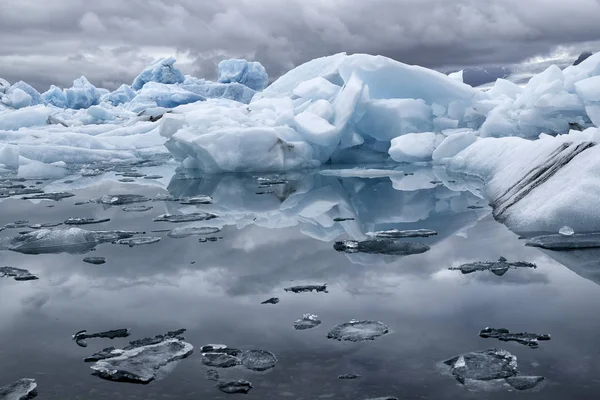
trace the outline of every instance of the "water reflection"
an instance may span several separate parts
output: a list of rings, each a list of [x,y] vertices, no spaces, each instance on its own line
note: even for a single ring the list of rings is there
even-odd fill
[[[270,186],[273,193],[255,194],[266,190],[256,176],[196,176],[180,173],[160,184],[139,178],[133,184],[93,177],[76,189],[61,181],[45,183],[48,189],[74,191],[76,197],[57,202],[4,199],[0,225],[26,218],[32,223],[63,221],[70,217],[111,218],[110,222],[89,229],[146,231],[171,229],[180,224],[152,221],[159,215],[213,212],[220,218],[183,225],[220,227],[222,240],[200,244],[197,236],[173,238],[162,232],[159,243],[131,248],[107,243],[85,256],[106,257],[105,265],[86,264],[80,254],[27,255],[2,251],[4,264],[28,270],[41,279],[29,282],[0,279],[0,338],[6,345],[0,349],[0,374],[7,383],[26,376],[38,379],[40,398],[59,399],[152,398],[228,398],[207,379],[199,354],[182,361],[169,376],[146,387],[116,384],[95,379],[81,358],[110,345],[125,346],[127,339],[93,340],[86,349],[72,345],[71,335],[85,328],[92,333],[118,328],[131,328],[132,338],[151,336],[184,326],[186,340],[197,348],[208,343],[222,343],[239,348],[261,348],[274,352],[280,363],[266,374],[237,369],[220,371],[222,379],[248,379],[255,388],[246,396],[250,399],[281,398],[308,399],[321,398],[357,399],[385,396],[444,399],[478,398],[505,399],[506,393],[471,393],[435,369],[436,362],[463,353],[491,346],[476,334],[486,326],[552,333],[552,342],[535,350],[511,343],[501,345],[519,358],[519,367],[525,374],[545,376],[552,388],[526,396],[536,399],[590,398],[600,387],[593,379],[600,369],[594,361],[600,351],[594,332],[600,329],[595,305],[600,299],[598,287],[574,274],[537,249],[524,247],[514,234],[492,219],[489,208],[471,209],[485,203],[463,182],[451,182],[442,172],[428,168],[411,169],[385,177],[367,179],[316,174],[284,174],[285,183]],[[432,250],[404,257],[335,252],[332,241],[343,239],[367,240],[366,233],[394,229],[434,229],[439,235],[405,240],[426,243]],[[185,205],[175,201],[147,202],[154,208],[144,213],[125,212],[120,208],[91,203],[73,207],[73,202],[119,193],[184,197],[208,195],[215,199],[212,205]],[[392,332],[371,343],[338,343],[325,337],[330,328],[353,319],[383,321]],[[511,270],[501,277],[485,272],[466,275],[447,269],[476,261],[494,261],[502,257],[536,263],[539,268]],[[285,293],[285,287],[328,283],[328,293]],[[309,330],[296,330],[293,323],[307,313],[318,315],[321,325]],[[336,377],[351,373],[363,377],[345,382]],[[281,299],[276,305],[259,304],[272,296]],[[16,236],[17,230],[4,230],[0,237]],[[171,177],[165,169],[154,173]],[[337,223],[334,218],[355,218]]]

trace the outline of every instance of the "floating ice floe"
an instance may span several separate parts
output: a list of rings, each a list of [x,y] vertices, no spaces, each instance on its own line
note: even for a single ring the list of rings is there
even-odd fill
[[[538,376],[524,376],[520,374],[517,368],[517,357],[504,350],[490,349],[489,350],[466,353],[455,357],[445,361],[442,364],[455,379],[462,384],[476,388],[491,388],[495,385],[500,387],[505,383],[518,390],[528,390],[533,389],[544,381],[544,377]]]
[[[106,261],[105,257],[86,257],[82,260],[85,262],[91,264],[100,265],[106,263]]]
[[[305,330],[315,328],[320,325],[322,321],[318,319],[318,316],[313,314],[304,314],[302,318],[295,321],[294,324],[294,328],[297,330]]]
[[[510,269],[529,268],[536,269],[537,267],[535,264],[521,261],[515,262],[508,262],[506,258],[500,257],[498,261],[494,262],[477,262],[464,264],[457,267],[450,267],[449,270],[458,270],[462,272],[462,274],[470,274],[479,271],[489,271],[498,276],[502,276]]]
[[[525,345],[531,348],[535,348],[539,347],[539,341],[547,341],[551,339],[550,335],[546,334],[524,333],[512,333],[508,330],[503,328],[496,329],[488,327],[480,331],[479,336],[483,338],[495,338],[505,342],[512,341]]]
[[[107,348],[85,359],[86,362],[95,362],[91,367],[94,371],[94,374],[106,380],[145,384],[162,377],[172,370],[171,366],[178,361],[188,357],[193,351],[193,346],[185,341],[181,336],[185,329],[150,338],[146,338],[134,341],[121,349]]]
[[[81,347],[87,347],[87,339],[94,338],[109,338],[107,339],[124,338],[130,336],[130,329],[118,329],[114,330],[101,332],[90,334],[88,334],[86,330],[79,331],[71,337]]]
[[[37,390],[37,384],[35,379],[24,378],[26,379],[21,379],[11,384],[6,386],[0,387],[0,399],[11,400],[27,400],[35,398],[38,395]]]
[[[424,244],[419,243],[405,242],[389,239],[376,239],[372,240],[361,241],[349,240],[339,241],[334,244],[334,249],[339,252],[352,253],[384,254],[391,255],[398,255],[402,256],[414,254],[420,254],[429,251],[430,247]]]
[[[527,239],[526,246],[543,248],[544,249],[559,251],[564,251],[582,249],[600,248],[600,233],[583,233],[579,234],[575,234],[568,236],[557,234],[537,236]]]
[[[235,381],[229,381],[219,382],[217,385],[218,389],[223,392],[229,394],[238,394],[236,393],[247,394],[253,387],[250,381],[244,380],[237,380]]]
[[[388,333],[389,329],[386,325],[378,321],[371,321],[367,320],[363,321],[355,321],[355,320],[338,325],[331,330],[326,337],[340,341],[350,341],[355,342],[373,340]]]
[[[8,267],[0,267],[0,277],[11,277],[17,281],[24,281],[35,280],[39,279],[37,276],[24,269],[16,268],[12,267]]]

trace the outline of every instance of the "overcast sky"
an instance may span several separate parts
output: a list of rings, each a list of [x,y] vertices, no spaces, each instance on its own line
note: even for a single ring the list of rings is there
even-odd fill
[[[73,79],[85,74],[95,85],[112,88],[123,82],[130,83],[135,75],[154,57],[173,55],[179,60],[178,66],[186,73],[211,78],[216,77],[216,64],[224,58],[241,57],[261,61],[272,78],[309,59],[342,51],[385,55],[407,63],[439,68],[450,65],[512,64],[532,56],[548,54],[560,46],[568,51],[597,50],[600,36],[600,0],[421,0],[46,0],[0,0],[0,76],[10,81],[25,80],[43,91],[51,84],[69,87]]]

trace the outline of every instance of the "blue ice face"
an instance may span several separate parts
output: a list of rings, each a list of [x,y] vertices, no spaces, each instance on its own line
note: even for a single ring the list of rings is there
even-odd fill
[[[139,90],[148,82],[155,82],[167,84],[184,83],[185,77],[182,72],[173,66],[176,61],[172,56],[168,58],[162,58],[144,69],[134,80],[132,85],[132,89]]]
[[[254,90],[259,91],[263,90],[268,85],[268,76],[264,67],[258,62],[249,62],[243,59],[231,59],[229,60],[224,60],[219,63],[218,80],[219,83],[240,83]]]

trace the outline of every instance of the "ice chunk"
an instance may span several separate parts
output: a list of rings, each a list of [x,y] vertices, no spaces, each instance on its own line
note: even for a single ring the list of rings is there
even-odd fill
[[[82,260],[85,262],[91,264],[99,265],[107,263],[105,257],[86,257]]]
[[[173,108],[182,105],[206,100],[206,97],[200,94],[192,92],[176,85],[170,85],[154,82],[149,82],[139,91],[137,96],[130,102],[128,106],[132,111],[137,112],[153,107]]]
[[[459,382],[464,384],[468,380],[488,381],[509,378],[518,374],[517,367],[517,357],[504,350],[491,349],[486,351],[466,353],[443,362],[445,365],[450,367],[450,371]]]
[[[157,344],[151,344],[124,350],[114,357],[108,358],[98,361],[91,367],[95,372],[94,374],[106,380],[130,382],[135,383],[148,383],[156,379],[166,366],[189,356],[193,350],[193,346],[177,338],[169,338]]]
[[[336,251],[348,253],[357,253],[380,254],[397,255],[404,256],[414,254],[420,254],[429,251],[430,247],[424,244],[409,242],[404,242],[388,239],[377,239],[373,240],[360,241],[350,240],[346,240],[335,242],[334,247]]]
[[[465,132],[457,133],[446,137],[443,141],[433,152],[432,157],[434,161],[438,161],[442,160],[446,158],[452,157],[460,152],[475,142],[477,138],[474,132],[466,131]]]
[[[161,58],[156,61],[144,69],[134,80],[131,86],[133,90],[140,90],[147,82],[155,82],[167,84],[184,83],[185,78],[182,72],[177,69],[174,65],[176,61],[172,56],[168,58]]]
[[[235,82],[240,83],[254,90],[259,91],[263,90],[268,85],[268,76],[264,67],[258,62],[251,62],[241,59],[231,59],[221,61],[218,66],[218,82],[223,83],[230,83]]]
[[[287,292],[299,293],[316,291],[314,292],[323,292],[327,293],[327,284],[322,284],[324,285],[302,285],[285,288],[283,289]]]
[[[424,237],[428,237],[437,235],[439,234],[435,231],[427,229],[407,230],[402,230],[392,229],[392,230],[373,232],[366,233],[369,236],[373,236],[377,238],[383,238],[398,239],[403,238]]]
[[[509,269],[528,268],[536,269],[537,267],[535,264],[521,261],[515,262],[507,262],[507,258],[501,257],[495,262],[477,262],[464,264],[458,267],[450,267],[449,270],[458,270],[462,272],[462,274],[468,274],[479,271],[489,271],[498,276],[503,276]]]
[[[329,122],[331,122],[334,116],[334,111],[333,107],[329,101],[325,100],[318,100],[313,102],[307,107],[305,111],[319,116]]]
[[[63,90],[58,87],[54,85],[51,85],[50,89],[41,95],[42,99],[45,104],[52,105],[59,108],[67,108],[67,100]]]
[[[10,239],[9,245],[8,249],[17,252],[25,254],[36,254],[72,252],[80,252],[90,250],[100,243],[107,242],[123,238],[129,238],[133,236],[135,232],[117,231],[89,231],[77,228],[55,230],[49,229],[42,229],[20,235]]]
[[[24,269],[17,268],[11,267],[0,267],[0,277],[11,277],[15,279],[13,280],[19,281],[23,281],[36,280],[39,278],[28,271]]]
[[[9,131],[14,130],[18,130],[21,128],[46,125],[48,119],[53,110],[42,105],[32,107],[28,107],[10,112],[4,112],[0,111],[0,130],[5,130]]]
[[[44,199],[48,200],[59,201],[66,198],[74,197],[74,194],[69,192],[49,192],[47,193],[43,193],[28,195],[21,197],[21,199],[26,200],[40,200]]]
[[[532,389],[536,387],[546,379],[542,376],[524,376],[518,375],[520,376],[513,376],[505,379],[509,385],[518,390],[528,390]]]
[[[352,321],[336,326],[328,333],[327,337],[333,339],[340,341],[349,341],[356,342],[369,340],[373,340],[388,333],[389,329],[383,322],[366,320],[364,321]]]
[[[539,347],[538,341],[547,341],[551,339],[550,335],[544,334],[522,333],[511,333],[506,329],[501,328],[497,329],[487,327],[479,332],[479,336],[483,338],[495,338],[505,342],[512,341],[522,344],[531,348],[535,348]]]
[[[18,177],[26,179],[34,179],[61,178],[67,175],[67,170],[61,166],[58,166],[37,161],[33,160],[29,160],[21,159],[21,164],[18,170]]]
[[[172,238],[185,238],[190,236],[199,235],[208,235],[220,232],[220,229],[215,227],[198,227],[190,226],[188,227],[178,227],[171,230],[167,235]]]
[[[32,106],[32,97],[28,93],[18,88],[16,88],[11,91],[9,99],[7,103],[9,105],[16,109]]]
[[[278,299],[280,298],[272,297],[274,298],[269,298],[269,299],[262,302],[260,303],[263,304],[278,304],[280,300]]]
[[[575,233],[573,229],[568,226],[564,226],[559,230],[559,234],[566,236],[571,236]]]
[[[38,105],[43,103],[40,93],[30,85],[22,81],[19,81],[12,85],[6,92],[3,101],[8,98],[9,103],[14,91],[17,90],[25,92],[29,97],[30,95],[31,100],[29,105]]]
[[[155,222],[164,222],[179,223],[199,221],[203,221],[212,219],[217,218],[217,215],[209,213],[203,212],[197,212],[199,213],[183,214],[176,215],[170,214],[164,214],[159,216],[154,219]]]
[[[224,381],[217,384],[218,389],[223,392],[229,394],[247,394],[253,387],[250,381],[244,380],[237,380],[233,381]]]
[[[87,113],[92,117],[95,118],[100,121],[110,121],[115,119],[116,117],[114,113],[110,110],[104,107],[93,105],[87,109]]]
[[[104,218],[100,219],[92,218],[70,218],[65,221],[64,222],[65,225],[79,225],[96,224],[100,223],[109,222],[111,218]]]
[[[100,98],[100,102],[106,102],[111,104],[114,106],[118,106],[118,105],[130,102],[136,96],[136,92],[129,86],[124,84],[114,91],[104,95]]]
[[[330,82],[322,77],[317,77],[300,83],[293,91],[293,94],[299,97],[315,101],[318,100],[330,100],[340,91],[340,87]]]
[[[116,195],[106,195],[94,201],[106,205],[124,205],[138,203],[147,202],[151,200],[151,199],[147,197],[142,195],[130,194],[120,194]]]
[[[108,338],[106,339],[124,338],[130,336],[130,329],[116,329],[118,330],[113,330],[101,332],[90,334],[85,330],[80,331],[73,335],[72,338],[81,347],[87,347],[87,343],[86,340],[92,338]]]
[[[600,248],[600,233],[588,233],[584,234],[575,234],[568,236],[560,234],[549,235],[545,235],[529,238],[526,243],[526,246],[535,247],[551,250],[560,251],[565,251],[579,249]]]
[[[369,100],[364,106],[364,114],[357,124],[357,128],[360,133],[370,136],[381,141],[389,141],[398,136],[410,133],[431,131],[433,127],[432,123],[433,117],[431,107],[426,104],[422,99],[393,99],[381,99]]]
[[[144,245],[153,244],[158,242],[162,239],[159,237],[137,237],[133,238],[118,239],[113,243],[124,245],[131,247],[142,245]]]
[[[355,374],[343,374],[345,375],[340,375],[339,374],[338,379],[345,380],[352,380],[357,379],[361,377],[361,375]]]
[[[154,208],[152,206],[148,206],[142,205],[141,206],[137,206],[123,207],[123,211],[128,212],[145,212],[150,210]]]
[[[273,353],[265,350],[250,350],[248,351],[244,351],[240,357],[242,365],[248,369],[255,371],[265,371],[275,367],[278,360]]]
[[[310,112],[304,112],[295,116],[296,127],[301,136],[309,142],[324,146],[328,146],[335,145],[337,140],[338,140],[337,129],[326,120]]]
[[[425,132],[421,133],[411,133],[391,139],[391,146],[389,150],[389,154],[394,161],[401,162],[409,162],[428,161],[432,159],[432,155],[438,142],[438,136],[433,132]]]
[[[7,400],[27,400],[35,398],[38,394],[36,389],[37,385],[36,380],[27,378],[25,379],[21,379],[11,384],[6,386],[0,387],[0,399]]]
[[[233,355],[222,353],[202,353],[202,363],[207,366],[217,368],[230,368],[235,367],[241,364],[241,360],[237,357]]]
[[[66,99],[66,104],[67,108],[76,109],[86,109],[98,103],[102,94],[102,93],[83,76],[74,81],[72,87],[64,90],[64,95]]]
[[[315,328],[321,324],[321,320],[319,320],[317,315],[311,314],[304,314],[302,318],[295,321],[294,324],[294,328],[297,330],[305,330]]]
[[[579,81],[575,83],[575,88],[577,93],[580,98],[587,102],[600,102],[600,74],[599,76],[595,76],[585,79]]]

